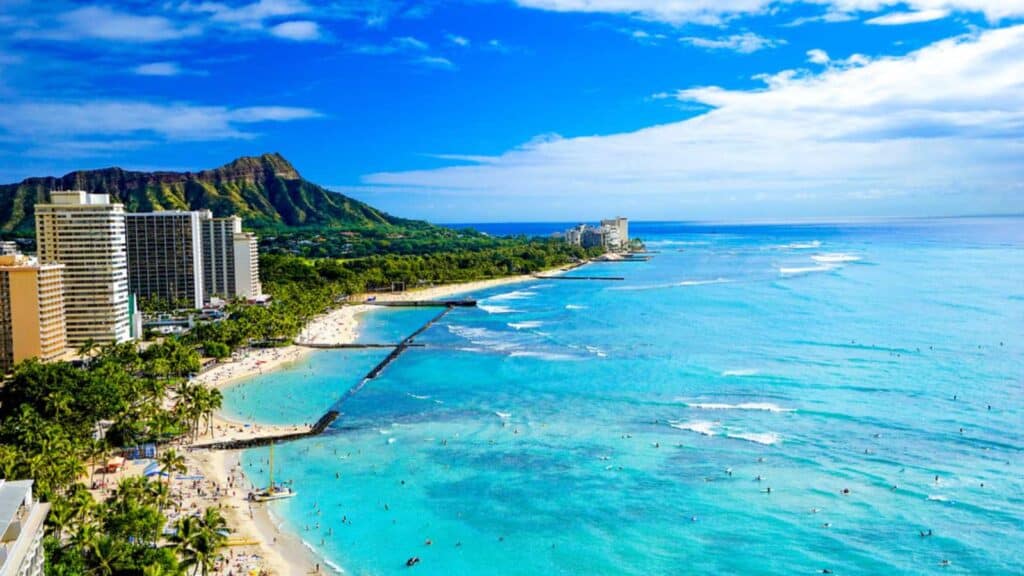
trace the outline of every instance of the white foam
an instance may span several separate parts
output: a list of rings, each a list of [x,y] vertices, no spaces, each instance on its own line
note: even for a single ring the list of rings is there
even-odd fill
[[[688,407],[697,409],[710,410],[735,410],[758,411],[765,411],[778,413],[795,411],[795,409],[789,408],[784,408],[772,403],[756,402],[733,404],[719,403],[686,403]]]
[[[567,304],[565,307],[566,310],[584,310],[588,308],[586,306],[571,304]]]
[[[579,357],[563,354],[538,351],[514,351],[509,354],[512,357],[525,357],[542,359],[547,360],[555,360],[559,361],[566,360],[575,360]]]
[[[389,437],[387,440],[387,444],[392,444],[395,442],[395,438],[393,437]]]
[[[821,242],[818,240],[812,240],[814,241],[802,242],[795,242],[788,244],[782,246],[782,248],[795,249],[813,249],[821,247]]]
[[[927,496],[927,500],[932,501],[944,502],[948,502],[949,498],[944,495],[940,495],[935,494]]]
[[[835,266],[825,265],[818,265],[820,266],[798,267],[781,267],[778,269],[780,274],[784,276],[789,276],[802,275],[817,272],[825,272],[833,270]]]
[[[758,371],[755,369],[734,369],[732,370],[726,370],[721,372],[721,376],[728,377],[738,377],[758,375]]]
[[[518,330],[533,329],[541,327],[544,323],[541,321],[524,321],[520,322],[516,322],[508,323],[507,325],[512,328]]]
[[[407,395],[415,399],[420,400],[425,400],[430,399],[430,396],[424,395],[418,395],[410,393],[407,393]]]
[[[323,558],[324,565],[332,570],[333,570],[335,574],[346,574],[343,568],[337,564],[332,562],[328,558]],[[305,539],[300,539],[302,545],[312,552],[316,556],[320,556],[323,554],[318,549]],[[283,522],[277,526],[280,530],[283,526]]]
[[[510,418],[512,413],[497,411],[493,413],[501,419],[506,420]]]
[[[529,298],[536,295],[536,292],[525,290],[518,290],[509,292],[486,298],[487,301],[497,301],[520,300]]]
[[[811,259],[817,262],[830,264],[833,263],[843,263],[861,261],[861,257],[853,254],[843,253],[825,253],[812,256]]]
[[[735,439],[740,439],[764,445],[774,445],[781,441],[780,437],[777,433],[771,432],[767,432],[765,433],[727,433],[727,437]]]
[[[478,303],[477,308],[478,308],[490,314],[504,314],[513,313],[517,311],[507,306],[490,306]]]
[[[712,436],[716,435],[716,429],[718,426],[716,423],[708,421],[676,422],[670,422],[670,426],[680,430],[695,432],[707,436]]]
[[[608,290],[623,291],[630,291],[651,290],[682,287],[689,287],[709,285],[729,283],[733,281],[722,277],[714,279],[694,280],[686,280],[670,283],[645,285],[627,286],[618,286],[610,288]]]

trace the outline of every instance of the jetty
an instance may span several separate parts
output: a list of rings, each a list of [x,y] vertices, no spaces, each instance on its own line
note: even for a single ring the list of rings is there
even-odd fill
[[[363,304],[384,307],[443,307],[447,308],[460,307],[477,307],[477,301],[473,299],[445,300],[415,300],[401,301],[397,300],[391,301],[386,300],[382,301],[368,299]]]
[[[401,343],[310,343],[296,342],[295,345],[307,348],[318,349],[381,349],[394,348],[398,347]],[[423,347],[423,344],[410,344],[409,347]]]
[[[319,435],[325,431],[339,416],[339,412],[331,410],[326,413],[309,429],[302,431],[269,435],[240,439],[234,439],[222,441],[218,441],[190,446],[187,450],[232,450],[252,448],[269,445],[273,443],[286,442]]]
[[[539,279],[548,280],[562,280],[585,281],[624,281],[625,277],[615,276],[550,276],[535,274],[534,277]]]
[[[216,450],[232,450],[253,448],[320,435],[341,416],[341,408],[344,403],[363,389],[366,384],[376,378],[395,360],[409,348],[423,346],[414,342],[415,339],[459,305],[448,305],[438,314],[433,317],[418,329],[396,345],[349,344],[345,345],[306,345],[312,347],[335,348],[390,348],[394,348],[384,359],[375,366],[356,384],[349,388],[313,426],[304,431],[268,435],[243,439],[221,441],[192,446],[189,450],[211,449]],[[477,305],[473,300],[473,306]]]

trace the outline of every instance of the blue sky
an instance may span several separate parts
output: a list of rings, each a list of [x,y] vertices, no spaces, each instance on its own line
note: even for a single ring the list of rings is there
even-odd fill
[[[638,219],[798,219],[1024,212],[1024,0],[460,0],[266,0],[85,2],[0,0],[0,182],[114,165],[132,169],[196,170],[220,165],[238,156],[279,150],[307,178],[400,215],[442,222],[473,221],[579,220],[622,213]]]

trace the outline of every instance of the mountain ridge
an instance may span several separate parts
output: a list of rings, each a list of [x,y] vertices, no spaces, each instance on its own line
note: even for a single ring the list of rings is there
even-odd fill
[[[59,177],[29,177],[19,183],[0,185],[0,232],[7,234],[26,234],[34,231],[34,203],[47,201],[51,190],[82,190],[93,193],[105,193],[124,204],[127,212],[210,209],[215,216],[240,215],[246,226],[254,229],[320,227],[327,228],[416,227],[431,226],[425,222],[398,218],[352,198],[326,189],[303,178],[291,163],[277,152],[239,157],[217,168],[190,172],[159,171],[149,172],[127,170],[117,167],[74,171]]]

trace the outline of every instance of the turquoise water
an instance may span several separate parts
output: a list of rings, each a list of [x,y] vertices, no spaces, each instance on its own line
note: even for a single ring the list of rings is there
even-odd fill
[[[293,480],[300,496],[271,506],[290,528],[350,575],[404,573],[406,558],[418,556],[417,574],[811,574],[827,568],[836,574],[1024,574],[1024,341],[1024,220],[993,219],[926,221],[838,226],[743,227],[652,224],[632,226],[658,254],[648,263],[594,264],[574,274],[626,276],[623,282],[539,281],[482,292],[481,309],[457,309],[419,338],[426,348],[410,350],[341,408],[344,415],[327,435],[277,447],[278,477]],[[262,377],[227,393],[229,410],[271,423],[306,422],[316,418],[387,351],[318,353],[287,371]],[[381,311],[369,315],[363,341],[397,338],[414,330],[431,311]],[[265,450],[251,450],[244,457],[251,478],[262,485]]]

